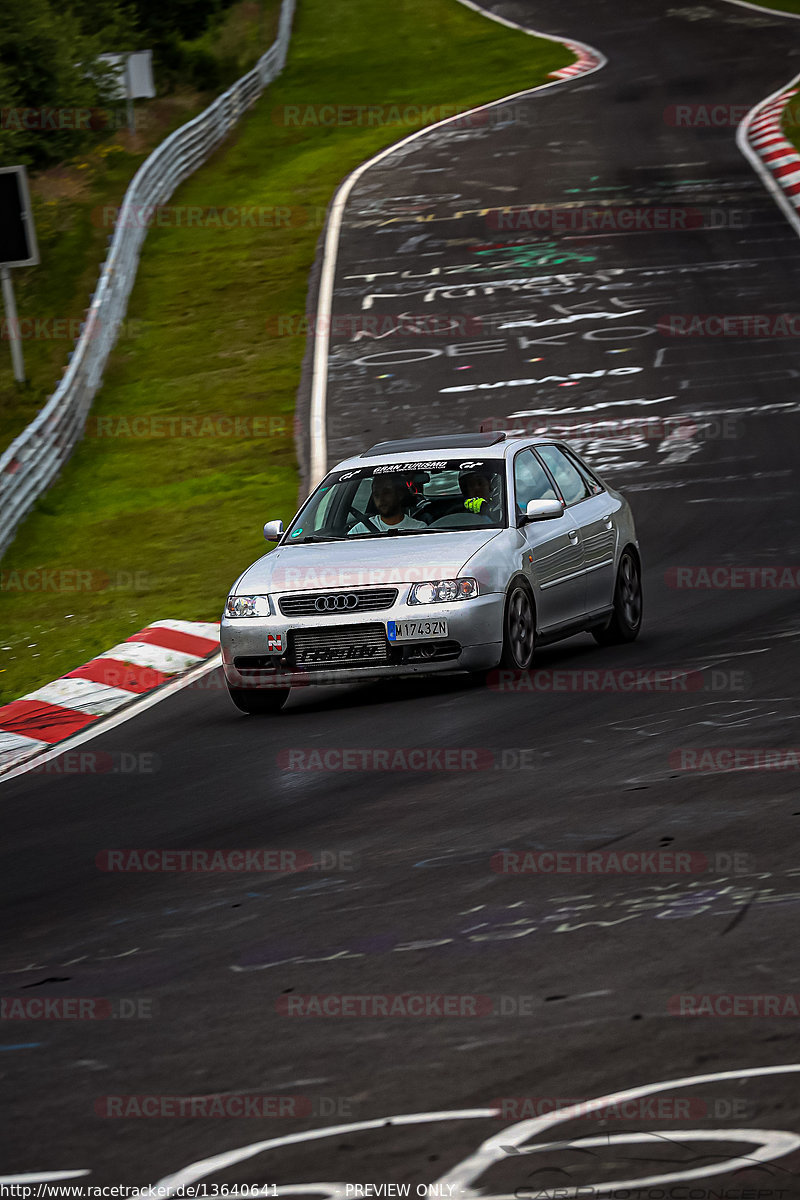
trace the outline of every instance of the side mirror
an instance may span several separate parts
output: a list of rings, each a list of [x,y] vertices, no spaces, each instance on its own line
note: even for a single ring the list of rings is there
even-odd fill
[[[523,523],[560,518],[564,512],[564,507],[559,499],[540,499],[530,501],[527,505]]]
[[[263,535],[266,541],[274,542],[278,542],[284,534],[284,528],[282,520],[272,520],[265,524],[263,530]]]

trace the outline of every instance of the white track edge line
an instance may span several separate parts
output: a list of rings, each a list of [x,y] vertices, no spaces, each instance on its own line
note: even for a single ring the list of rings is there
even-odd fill
[[[749,3],[748,0],[724,0],[724,2],[730,3],[738,6],[743,7],[755,12],[764,13],[786,18],[800,20],[800,14],[777,9],[773,9],[760,4]]]
[[[572,51],[581,50],[598,62],[573,78],[559,79],[508,95],[424,127],[386,148],[357,167],[339,187],[332,202],[325,239],[316,318],[310,408],[310,488],[314,488],[327,472],[327,443],[326,414],[330,316],[332,309],[334,279],[338,256],[338,248],[345,207],[353,187],[368,169],[420,137],[473,113],[481,112],[514,99],[535,94],[551,88],[562,87],[606,67],[608,60],[602,52],[574,39],[551,35],[527,28],[482,8],[471,0],[456,0],[486,18],[526,34],[563,45]]]
[[[98,719],[86,728],[43,751],[35,751],[23,761],[0,766],[0,784],[23,774],[118,726],[148,709],[221,665],[221,653],[217,652],[208,659],[204,660],[178,677],[136,698],[123,710]]]

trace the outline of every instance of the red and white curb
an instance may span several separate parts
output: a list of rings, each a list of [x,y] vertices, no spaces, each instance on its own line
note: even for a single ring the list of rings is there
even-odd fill
[[[759,108],[755,117],[750,123],[748,133],[750,145],[759,156],[788,197],[796,209],[800,210],[800,153],[784,134],[782,128],[782,113],[789,101],[800,89],[792,88],[782,92]]]
[[[800,233],[800,153],[784,133],[782,127],[782,116],[787,105],[800,91],[797,77],[790,83],[755,106],[740,125],[737,134],[737,143],[741,151],[750,162],[797,232]]]
[[[192,668],[219,650],[219,623],[163,620],[153,623],[107,651],[58,679],[0,708],[0,769],[14,764],[69,738]]]
[[[567,79],[577,77],[592,72],[604,63],[604,57],[584,44],[565,40],[563,44],[576,55],[576,62],[565,67],[549,73],[552,78]]]

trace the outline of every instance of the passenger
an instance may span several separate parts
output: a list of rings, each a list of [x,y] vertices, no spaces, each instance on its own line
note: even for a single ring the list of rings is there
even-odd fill
[[[376,531],[383,533],[399,530],[423,529],[427,527],[424,523],[409,516],[404,510],[403,503],[406,492],[403,482],[398,478],[390,476],[375,476],[372,482],[372,500],[377,514],[369,518],[374,530],[363,522],[357,524],[348,531],[349,535],[367,534]]]

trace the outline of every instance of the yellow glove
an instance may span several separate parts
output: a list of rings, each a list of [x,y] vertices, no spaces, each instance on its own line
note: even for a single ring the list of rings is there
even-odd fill
[[[464,507],[469,511],[475,513],[480,513],[482,507],[487,501],[483,498],[469,498],[464,501]]]

